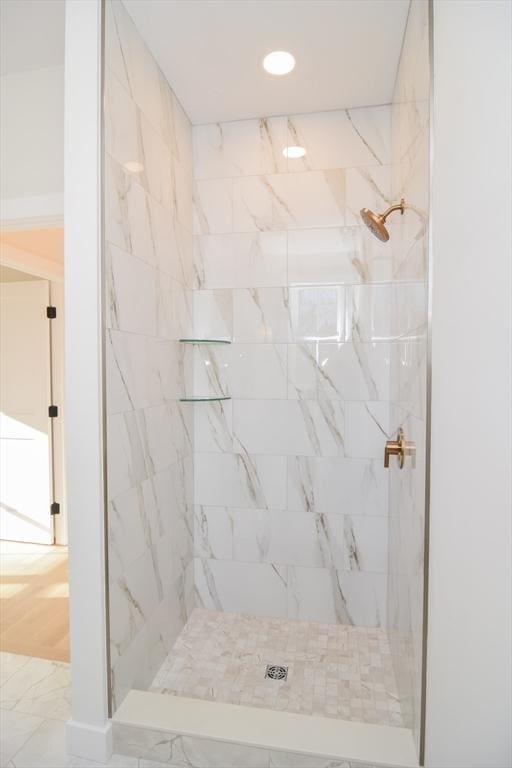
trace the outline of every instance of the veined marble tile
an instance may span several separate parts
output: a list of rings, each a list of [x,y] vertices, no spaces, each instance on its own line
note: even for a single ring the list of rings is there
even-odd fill
[[[3,651],[4,652],[0,652],[0,685],[3,686],[11,676],[12,676],[26,664],[30,661],[30,657]]]
[[[307,170],[345,168],[378,164],[383,165],[390,162],[391,144],[390,138],[391,122],[389,106],[381,106],[323,112],[289,116],[288,121],[288,144],[303,146],[306,150],[306,155],[298,160],[289,161],[288,172]]]
[[[259,563],[242,563],[226,561],[199,559],[195,558],[195,586],[200,605],[208,609],[235,612],[243,612],[255,615],[270,616],[285,616],[287,601],[287,568],[273,564]]]
[[[381,460],[321,457],[288,456],[288,509],[301,510],[315,513],[359,515],[387,515],[388,476]]]
[[[115,749],[139,758],[155,759],[158,763],[176,768],[239,768],[243,765],[249,768],[268,768],[269,759],[267,750],[175,734],[164,734],[160,731],[154,731],[115,724],[114,729],[114,741]],[[141,761],[140,766],[148,764]]]
[[[344,286],[314,286],[312,287],[293,287],[289,289],[289,301],[292,337],[296,341],[344,341],[347,333],[346,316],[346,291]]]
[[[156,128],[160,128],[163,120],[160,86],[160,75],[157,64],[142,39],[131,18],[119,2],[112,2],[110,6],[110,12],[106,19],[107,38],[110,42],[106,49],[106,60],[139,107],[148,117]]]
[[[368,458],[383,459],[386,440],[394,439],[398,430],[406,416],[406,413],[392,412],[389,403],[368,401],[364,402],[352,402],[345,402],[346,424],[346,448],[347,456]]]
[[[197,403],[194,414],[194,450],[201,452],[233,452],[232,401],[220,401]]]
[[[273,508],[282,509],[286,508],[286,458],[282,456],[250,455],[244,452],[240,454],[212,454],[196,453],[194,463],[195,503],[200,505],[251,508]]]
[[[322,285],[348,283],[368,282],[370,277],[367,267],[362,258],[359,229],[355,227],[344,227],[342,228],[293,230],[288,231],[288,277],[290,285]]]
[[[343,519],[344,537],[344,566],[345,570],[372,572],[386,574],[388,570],[388,521],[386,517],[380,516],[345,515]]]
[[[361,225],[360,209],[367,207],[377,213],[384,211],[393,203],[391,189],[391,169],[389,165],[369,166],[346,169],[346,224]]]
[[[110,583],[110,637],[111,649],[113,664],[127,650],[137,634],[146,624],[158,605],[159,599],[159,575],[155,569],[155,561],[151,554],[151,550],[147,549],[142,556],[132,563],[124,575]]]
[[[311,621],[319,621],[325,623],[333,623],[352,624],[358,626],[384,626],[386,619],[386,575],[360,572],[337,571],[319,568],[306,568],[289,566],[288,571],[288,617]]]
[[[170,340],[177,340],[190,337],[193,329],[193,300],[192,291],[188,289],[165,273],[159,272],[156,288],[156,312],[157,334],[161,339]]]
[[[227,364],[226,373],[231,397],[239,399],[285,399],[287,395],[287,344],[239,344],[235,343],[230,347],[226,356]]]
[[[313,171],[300,174],[281,174],[249,177],[234,179],[234,210],[233,219],[234,231],[239,232],[292,229],[307,227],[339,227],[345,225],[345,176],[342,168],[322,171]]]
[[[275,117],[219,123],[195,126],[193,130],[195,174],[198,179],[259,175],[267,173],[286,172],[287,162],[281,151],[287,146],[287,123],[285,117]]]
[[[237,342],[288,342],[291,337],[291,332],[288,289],[284,288],[251,288],[233,290],[233,340]]]
[[[344,455],[344,430],[343,409],[341,403],[332,401],[256,400],[235,400],[233,404],[233,429],[235,444],[241,447],[250,454],[289,455],[296,453],[308,456],[317,455],[323,456]]]
[[[255,232],[244,234],[233,233],[229,234],[200,235],[195,237],[195,284],[197,288],[240,288],[286,286],[286,258],[287,240],[285,232]]]
[[[282,565],[300,565],[312,567],[343,567],[342,520],[339,516],[318,515],[303,513],[272,510],[244,510],[234,509],[232,513],[233,517],[233,557],[234,561],[272,563]]]
[[[163,392],[159,385],[155,343],[152,339],[143,335],[112,330],[107,332],[107,344],[108,406],[110,414],[143,408],[163,402]]]
[[[154,269],[139,259],[113,245],[109,245],[106,250],[107,290],[107,320],[109,328],[156,336],[156,279]]]
[[[409,338],[424,338],[426,331],[426,290],[424,284],[408,283],[396,284],[360,285],[351,287],[351,299],[350,310],[352,339],[362,341],[386,341]]]
[[[229,179],[196,180],[194,187],[194,234],[205,234],[228,233],[233,231],[233,181]]]
[[[145,505],[145,497],[140,485],[125,491],[109,502],[108,517],[109,573],[110,578],[119,578],[134,561],[138,559],[152,542],[151,529],[151,520]]]
[[[109,450],[107,454],[108,482],[109,499],[113,499],[119,494],[147,478],[147,470],[143,448],[137,424],[135,412],[127,412],[123,414],[115,414],[108,417],[107,426],[109,441]]]
[[[105,111],[105,144],[106,152],[111,156],[122,166],[128,162],[135,162],[143,165],[143,150],[140,133],[139,118],[139,112],[129,93],[107,66],[105,73],[105,93],[104,97]],[[143,171],[137,177],[142,180]]]
[[[139,434],[141,438],[148,474],[152,475],[191,453],[194,434],[193,415],[187,404],[172,401],[165,405],[148,408],[137,412],[137,419]]]
[[[233,396],[229,380],[229,367],[231,363],[231,345],[198,344],[196,345],[184,345],[188,358],[192,360],[192,379],[187,381],[187,388],[197,395],[206,396]]]
[[[204,506],[196,505],[194,512],[194,556],[199,558],[229,560],[233,560],[233,511],[225,507]]]
[[[312,399],[322,396],[336,400],[389,400],[389,381],[393,350],[391,344],[351,343],[341,343],[337,344],[320,342],[316,344],[309,343],[290,345],[288,352],[288,394],[290,398]]]
[[[13,711],[0,709],[0,761],[2,766],[13,765],[10,762],[16,753],[43,722],[42,718],[36,717]]]
[[[231,290],[196,290],[193,294],[193,337],[201,339],[224,339],[231,340],[233,336],[233,298]]]
[[[2,709],[16,710],[25,714],[65,721],[70,715],[69,672],[69,666],[63,663],[36,658],[32,658],[9,678],[0,691],[0,700]]]

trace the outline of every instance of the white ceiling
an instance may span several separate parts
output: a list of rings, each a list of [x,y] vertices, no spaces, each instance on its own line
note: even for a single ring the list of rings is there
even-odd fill
[[[65,6],[64,0],[0,0],[0,75],[12,74],[29,70],[61,65],[64,63],[64,28]]]
[[[289,114],[388,103],[391,99],[410,0],[122,0],[194,124],[280,114]],[[297,66],[290,75],[276,78],[266,73],[261,66],[262,58],[271,50],[288,50],[296,57]]]

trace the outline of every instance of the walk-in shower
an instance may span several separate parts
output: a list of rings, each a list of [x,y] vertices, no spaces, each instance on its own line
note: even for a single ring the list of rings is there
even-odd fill
[[[421,747],[423,588],[427,395],[427,267],[429,70],[428,65],[428,3],[414,0],[402,18],[403,42],[397,38],[395,87],[373,107],[341,103],[334,109],[279,110],[245,119],[191,121],[169,71],[146,44],[151,37],[135,3],[107,0],[105,8],[105,254],[110,665],[116,750],[177,765],[196,764],[182,741],[183,763],[176,762],[176,738],[213,739],[255,750],[253,765],[279,765],[285,744],[262,736],[273,731],[299,734],[343,734],[342,744],[378,743],[382,730],[351,738],[349,729],[385,727],[391,741]],[[209,744],[211,765],[240,765],[224,751],[215,763]],[[412,460],[385,461],[386,444],[390,456],[402,451]],[[303,750],[323,756],[330,737],[322,744]],[[266,81],[268,88],[285,88],[285,77]],[[257,723],[259,737],[247,732],[248,722]],[[406,216],[410,204],[423,216]],[[347,758],[366,759],[354,748]],[[389,213],[406,211],[386,224]]]

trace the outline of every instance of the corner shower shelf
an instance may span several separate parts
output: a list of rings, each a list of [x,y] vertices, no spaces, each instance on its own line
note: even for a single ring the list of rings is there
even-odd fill
[[[180,343],[193,344],[198,344],[196,345],[205,344],[231,344],[231,341],[226,339],[222,339],[190,338],[179,338]]]
[[[224,401],[232,399],[230,396],[198,396],[196,397],[187,397],[179,398],[180,402],[207,402]]]

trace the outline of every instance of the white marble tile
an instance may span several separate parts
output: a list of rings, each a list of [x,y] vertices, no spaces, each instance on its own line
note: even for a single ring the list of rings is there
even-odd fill
[[[229,179],[212,179],[195,181],[193,197],[194,209],[194,234],[200,234],[228,233],[233,231],[233,181]]]
[[[69,669],[68,664],[36,658],[32,658],[12,675],[2,687],[0,694],[1,708],[13,710],[42,717],[64,720],[68,718],[70,713],[69,678]]]
[[[368,282],[370,277],[367,266],[362,257],[360,232],[358,226],[338,228],[294,230],[288,231],[288,277],[290,285],[316,285]]]
[[[167,340],[178,340],[182,338],[190,337],[193,331],[193,299],[192,292],[166,274],[159,272],[156,290],[156,312],[157,334],[160,338]]]
[[[388,521],[386,517],[378,516],[347,515],[343,517],[344,539],[344,570],[361,571],[386,574],[388,570]]]
[[[377,213],[381,213],[393,204],[391,188],[391,168],[388,164],[384,166],[372,166],[352,168],[346,170],[346,223],[350,225],[361,225],[360,209],[369,208]]]
[[[107,365],[108,379],[109,413],[114,413],[134,409],[146,408],[163,402],[163,392],[160,386],[156,344],[153,340],[144,335],[110,330],[107,335]]]
[[[114,329],[156,336],[156,286],[155,271],[148,265],[139,259],[113,245],[109,245],[106,250],[107,290],[107,320],[109,327]]]
[[[138,109],[130,97],[129,93],[107,67],[105,74],[105,146],[107,153],[113,157],[121,166],[128,162],[134,162],[143,165],[143,151],[138,123],[139,117]],[[137,178],[143,178],[141,173]]]
[[[233,396],[228,374],[231,363],[231,346],[226,344],[196,344],[185,346],[188,359],[192,361],[192,376],[187,382],[187,389],[199,396]]]
[[[426,331],[426,290],[423,284],[402,284],[360,285],[350,288],[351,298],[349,313],[352,339],[362,341],[382,341],[406,338],[424,338]]]
[[[135,560],[139,558],[151,543],[151,522],[145,502],[142,486],[136,486],[118,495],[115,499],[109,502],[108,520],[109,568],[109,576],[113,579],[119,578]]]
[[[245,510],[233,509],[233,557],[234,561],[272,563],[282,565],[300,565],[312,567],[343,567],[342,540],[342,520],[339,516],[317,515],[305,513],[270,510]]]
[[[381,626],[386,623],[386,576],[382,574],[342,571],[335,571],[331,569],[294,567],[290,566],[288,570],[288,616],[291,618],[328,623],[352,624],[358,626]]]
[[[233,339],[237,342],[286,342],[290,340],[291,332],[288,291],[284,288],[251,288],[233,290]]]
[[[257,456],[244,454],[212,454],[196,453],[194,460],[195,503],[200,505],[251,508],[271,508],[284,509],[286,505],[286,458],[282,456]]]
[[[233,335],[233,298],[231,290],[196,290],[193,294],[193,338],[203,339],[224,339],[231,340]]]
[[[229,560],[233,559],[233,511],[225,507],[196,506],[194,512],[194,556],[202,558]]]
[[[196,288],[201,289],[235,288],[235,240],[233,234],[215,234],[213,235],[195,235],[194,240],[194,284]]]
[[[234,343],[230,348],[226,357],[228,364],[226,371],[230,394],[233,398],[246,399],[285,399],[287,395],[287,344],[240,344]]]
[[[30,657],[12,653],[4,652],[0,652],[0,685],[3,686],[11,676],[24,666],[29,661]]]
[[[128,412],[123,414],[115,414],[108,417],[107,428],[109,439],[109,451],[107,457],[109,496],[112,500],[120,493],[127,490],[137,483],[147,479],[147,470],[143,448],[137,425],[135,412]]]
[[[36,730],[43,721],[41,717],[36,717],[13,711],[0,709],[0,762],[2,766],[7,766],[16,753]]]
[[[217,178],[258,175],[286,171],[287,162],[282,153],[287,141],[287,122],[285,117],[276,117],[201,125],[193,128],[195,173],[197,179]]]
[[[382,106],[296,115],[288,117],[288,140],[290,144],[302,146],[306,149],[306,154],[303,158],[289,162],[288,167],[289,172],[304,170],[346,168],[389,163],[391,154],[390,131],[391,127],[390,106]]]
[[[322,342],[315,344],[307,343],[288,346],[288,397],[311,399],[322,397],[337,400],[389,400],[389,382],[393,350],[390,344],[348,343],[335,344]]]
[[[163,119],[162,110],[162,98],[160,88],[160,78],[157,64],[145,45],[132,20],[117,1],[111,5],[111,13],[106,19],[107,38],[112,44],[106,48],[106,57],[108,64],[114,71],[140,108],[148,117],[156,128],[160,128]]]
[[[244,612],[255,615],[270,616],[282,616],[286,615],[287,593],[286,567],[260,563],[241,563],[217,560],[195,559],[195,585],[200,605],[208,609],[235,612]]]
[[[322,171],[313,171],[300,174],[283,174],[248,177],[233,180],[233,224],[235,232],[245,232],[289,229],[307,227],[340,227],[345,225],[345,178],[344,171],[340,169]]]
[[[296,341],[344,341],[347,333],[346,314],[346,290],[344,286],[314,286],[312,287],[290,287],[289,292],[289,299],[292,339]]]
[[[174,768],[239,768],[243,766],[249,768],[268,768],[269,759],[267,750],[233,744],[225,742],[167,733],[158,730],[136,729],[130,726],[114,724],[114,745],[117,750],[141,758],[139,766],[165,765]]]
[[[233,452],[232,401],[220,401],[218,402],[208,402],[196,403],[194,414],[194,450],[200,452]]]
[[[315,513],[359,515],[387,515],[388,475],[382,464],[382,459],[376,460],[325,457],[321,458],[298,456],[288,456],[288,509],[301,510]]]
[[[233,234],[232,241],[234,264],[235,286],[241,288],[282,287],[287,286],[287,236],[285,232],[258,232],[247,234]]]
[[[342,404],[334,401],[319,402],[314,400],[303,401],[283,400],[235,400],[233,404],[233,431],[235,443],[251,454],[267,454],[290,455],[296,453],[308,456],[315,455],[344,455],[344,425]]]
[[[368,401],[364,402],[352,402],[345,402],[346,426],[346,450],[348,456],[353,457],[383,459],[386,440],[394,438],[401,421],[400,417],[392,420],[389,403]]]

